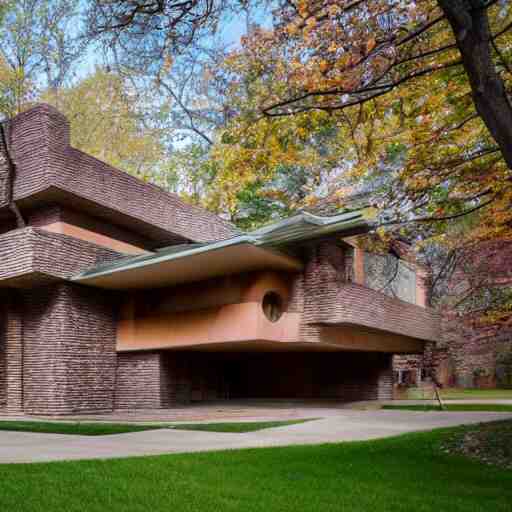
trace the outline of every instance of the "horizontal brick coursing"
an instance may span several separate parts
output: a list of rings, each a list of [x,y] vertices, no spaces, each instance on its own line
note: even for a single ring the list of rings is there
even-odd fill
[[[7,397],[6,382],[7,384],[7,362],[6,358],[7,330],[7,317],[8,313],[7,308],[7,295],[0,293],[0,408],[5,408]]]
[[[2,303],[2,323],[0,345],[0,351],[3,364],[3,377],[1,378],[3,386],[3,406],[8,414],[17,414],[23,412],[23,324],[24,306],[22,298],[18,292],[13,290],[0,290],[0,299]]]
[[[8,202],[9,194],[9,169],[7,157],[7,149],[4,145],[2,140],[0,138],[0,206],[6,206]]]
[[[358,325],[425,340],[439,340],[439,318],[435,311],[410,304],[406,302],[388,297],[378,292],[356,284],[340,285],[340,287],[332,302],[320,313],[311,315],[308,319],[310,323]]]
[[[116,409],[140,409],[169,407],[178,404],[185,404],[190,402],[192,395],[193,376],[202,375],[203,370],[208,371],[204,364],[200,365],[202,360],[197,358],[192,362],[185,353],[169,353],[158,351],[144,352],[119,353],[116,374],[116,381],[115,404]],[[220,398],[216,393],[211,399]]]
[[[11,151],[16,162],[17,174],[13,197],[25,208],[41,202],[73,202],[79,210],[104,218],[114,224],[119,224],[166,242],[182,240],[207,241],[228,238],[237,231],[232,225],[202,208],[187,204],[176,195],[168,193],[158,187],[144,182],[104,163],[74,148],[69,145],[69,123],[63,115],[48,105],[40,105],[15,117],[10,123],[12,144]],[[5,206],[5,200],[0,206]]]
[[[64,414],[113,411],[116,357],[115,346],[115,316],[113,296],[105,292],[67,284],[61,284],[23,292],[25,315],[23,321],[23,409],[26,414]]]
[[[117,359],[115,393],[114,405],[115,409],[150,409],[162,407],[162,390],[161,381],[162,365],[160,352],[143,352],[139,353],[119,353]]]
[[[57,280],[68,279],[79,272],[103,262],[115,260],[123,256],[119,253],[66,235],[48,232],[35,228],[24,228],[0,235],[0,287],[5,286],[24,288],[47,284]]]
[[[347,282],[342,249],[331,243],[326,243],[312,249],[304,274],[304,290],[303,337],[309,341],[314,341],[318,336],[316,325],[356,325],[424,340],[437,340],[439,336],[439,318],[435,311],[389,297],[382,293],[361,285]]]

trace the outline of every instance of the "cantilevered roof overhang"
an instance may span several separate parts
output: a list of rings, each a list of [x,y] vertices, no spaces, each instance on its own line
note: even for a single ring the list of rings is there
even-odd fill
[[[369,224],[363,209],[331,217],[320,217],[306,213],[302,213],[288,219],[269,225],[247,234],[216,242],[200,244],[189,244],[169,247],[153,254],[136,256],[101,265],[81,273],[71,279],[74,281],[86,285],[109,289],[139,289],[163,287],[244,272],[260,270],[276,270],[296,272],[303,268],[302,262],[287,251],[292,247],[303,242],[336,234],[362,232],[368,230]]]

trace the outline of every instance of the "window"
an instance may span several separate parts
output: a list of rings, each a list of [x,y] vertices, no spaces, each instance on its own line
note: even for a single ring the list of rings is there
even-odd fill
[[[265,315],[268,320],[272,322],[277,322],[281,317],[283,313],[283,301],[279,294],[275,292],[267,292],[263,298],[262,304],[262,308]]]

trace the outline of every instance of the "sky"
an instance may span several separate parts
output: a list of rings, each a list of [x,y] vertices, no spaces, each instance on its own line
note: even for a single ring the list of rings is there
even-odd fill
[[[241,38],[247,33],[247,22],[245,13],[240,13],[240,15],[231,15],[220,23],[220,30],[217,36],[220,37],[220,41],[233,48],[239,46]],[[97,65],[103,64],[102,53],[96,45],[91,45],[76,70],[76,78],[80,79],[92,73]],[[272,23],[272,19],[271,14],[268,9],[259,8],[259,9],[251,13],[252,22],[266,27],[270,27]],[[86,4],[82,3],[84,9]]]

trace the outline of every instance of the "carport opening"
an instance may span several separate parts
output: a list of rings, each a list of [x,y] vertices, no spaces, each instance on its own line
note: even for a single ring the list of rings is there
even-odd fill
[[[333,399],[343,401],[369,400],[378,398],[382,376],[388,380],[390,391],[392,386],[391,356],[387,354],[339,352],[190,352],[168,354],[173,362],[170,375],[171,383],[178,381],[180,395],[192,402],[217,400],[264,399]],[[179,368],[179,376],[174,372]]]

